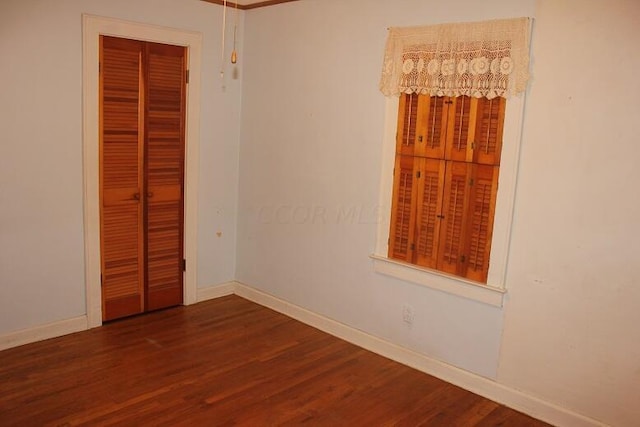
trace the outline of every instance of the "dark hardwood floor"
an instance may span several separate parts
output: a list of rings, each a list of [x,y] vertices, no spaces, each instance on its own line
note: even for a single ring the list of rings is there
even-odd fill
[[[278,426],[282,425],[355,426],[547,426],[539,421],[425,374],[372,353],[236,296],[230,296],[187,307],[179,307],[111,323],[99,328],[0,352],[0,426],[142,425],[165,426],[189,425],[194,426]]]

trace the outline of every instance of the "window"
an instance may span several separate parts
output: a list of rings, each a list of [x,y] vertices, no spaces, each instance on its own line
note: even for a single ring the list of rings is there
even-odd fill
[[[448,23],[406,28],[390,27],[387,39],[379,87],[386,100],[380,204],[390,216],[380,218],[375,249],[372,255],[374,270],[379,273],[492,305],[501,306],[503,301],[524,105],[524,95],[529,77],[529,44],[532,20],[524,17],[477,22]]]
[[[483,283],[487,281],[498,180],[506,102],[504,98],[485,99],[465,96],[451,97],[403,94],[399,103],[388,257]]]

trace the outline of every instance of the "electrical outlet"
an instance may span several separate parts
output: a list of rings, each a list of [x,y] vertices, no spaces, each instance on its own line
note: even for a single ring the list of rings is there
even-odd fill
[[[404,322],[409,325],[412,325],[414,320],[414,310],[412,306],[408,304],[404,304],[402,308],[402,317]]]

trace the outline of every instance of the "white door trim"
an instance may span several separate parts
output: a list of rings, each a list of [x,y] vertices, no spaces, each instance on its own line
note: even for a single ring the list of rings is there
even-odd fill
[[[185,162],[184,254],[188,264],[184,279],[184,304],[188,305],[197,302],[196,258],[197,244],[197,199],[200,102],[200,87],[202,39],[201,33],[90,15],[83,15],[83,147],[84,211],[85,274],[87,320],[89,329],[102,325],[101,269],[99,203],[99,124],[98,91],[99,35],[107,35],[177,45],[187,47],[189,78],[186,103]]]

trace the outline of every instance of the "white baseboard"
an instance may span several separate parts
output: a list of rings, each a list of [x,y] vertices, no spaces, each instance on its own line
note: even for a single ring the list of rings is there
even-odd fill
[[[86,315],[59,321],[23,330],[10,333],[4,335],[0,335],[0,351],[6,349],[57,337],[76,332],[88,329],[88,320]],[[219,285],[197,289],[197,302],[200,302],[216,298],[233,294],[237,283],[232,281]]]
[[[52,338],[88,329],[87,316],[81,316],[51,323],[20,331],[13,332],[5,335],[0,336],[0,350],[2,350]]]
[[[234,293],[241,297],[274,310],[356,345],[465,389],[479,395],[554,425],[573,427],[601,427],[606,425],[598,421],[523,392],[506,386],[486,378],[461,369],[384,340],[280,299],[243,284],[237,282]]]
[[[200,302],[225,296],[234,294],[235,289],[238,282],[231,281],[223,284],[197,289],[197,295],[196,302]]]

